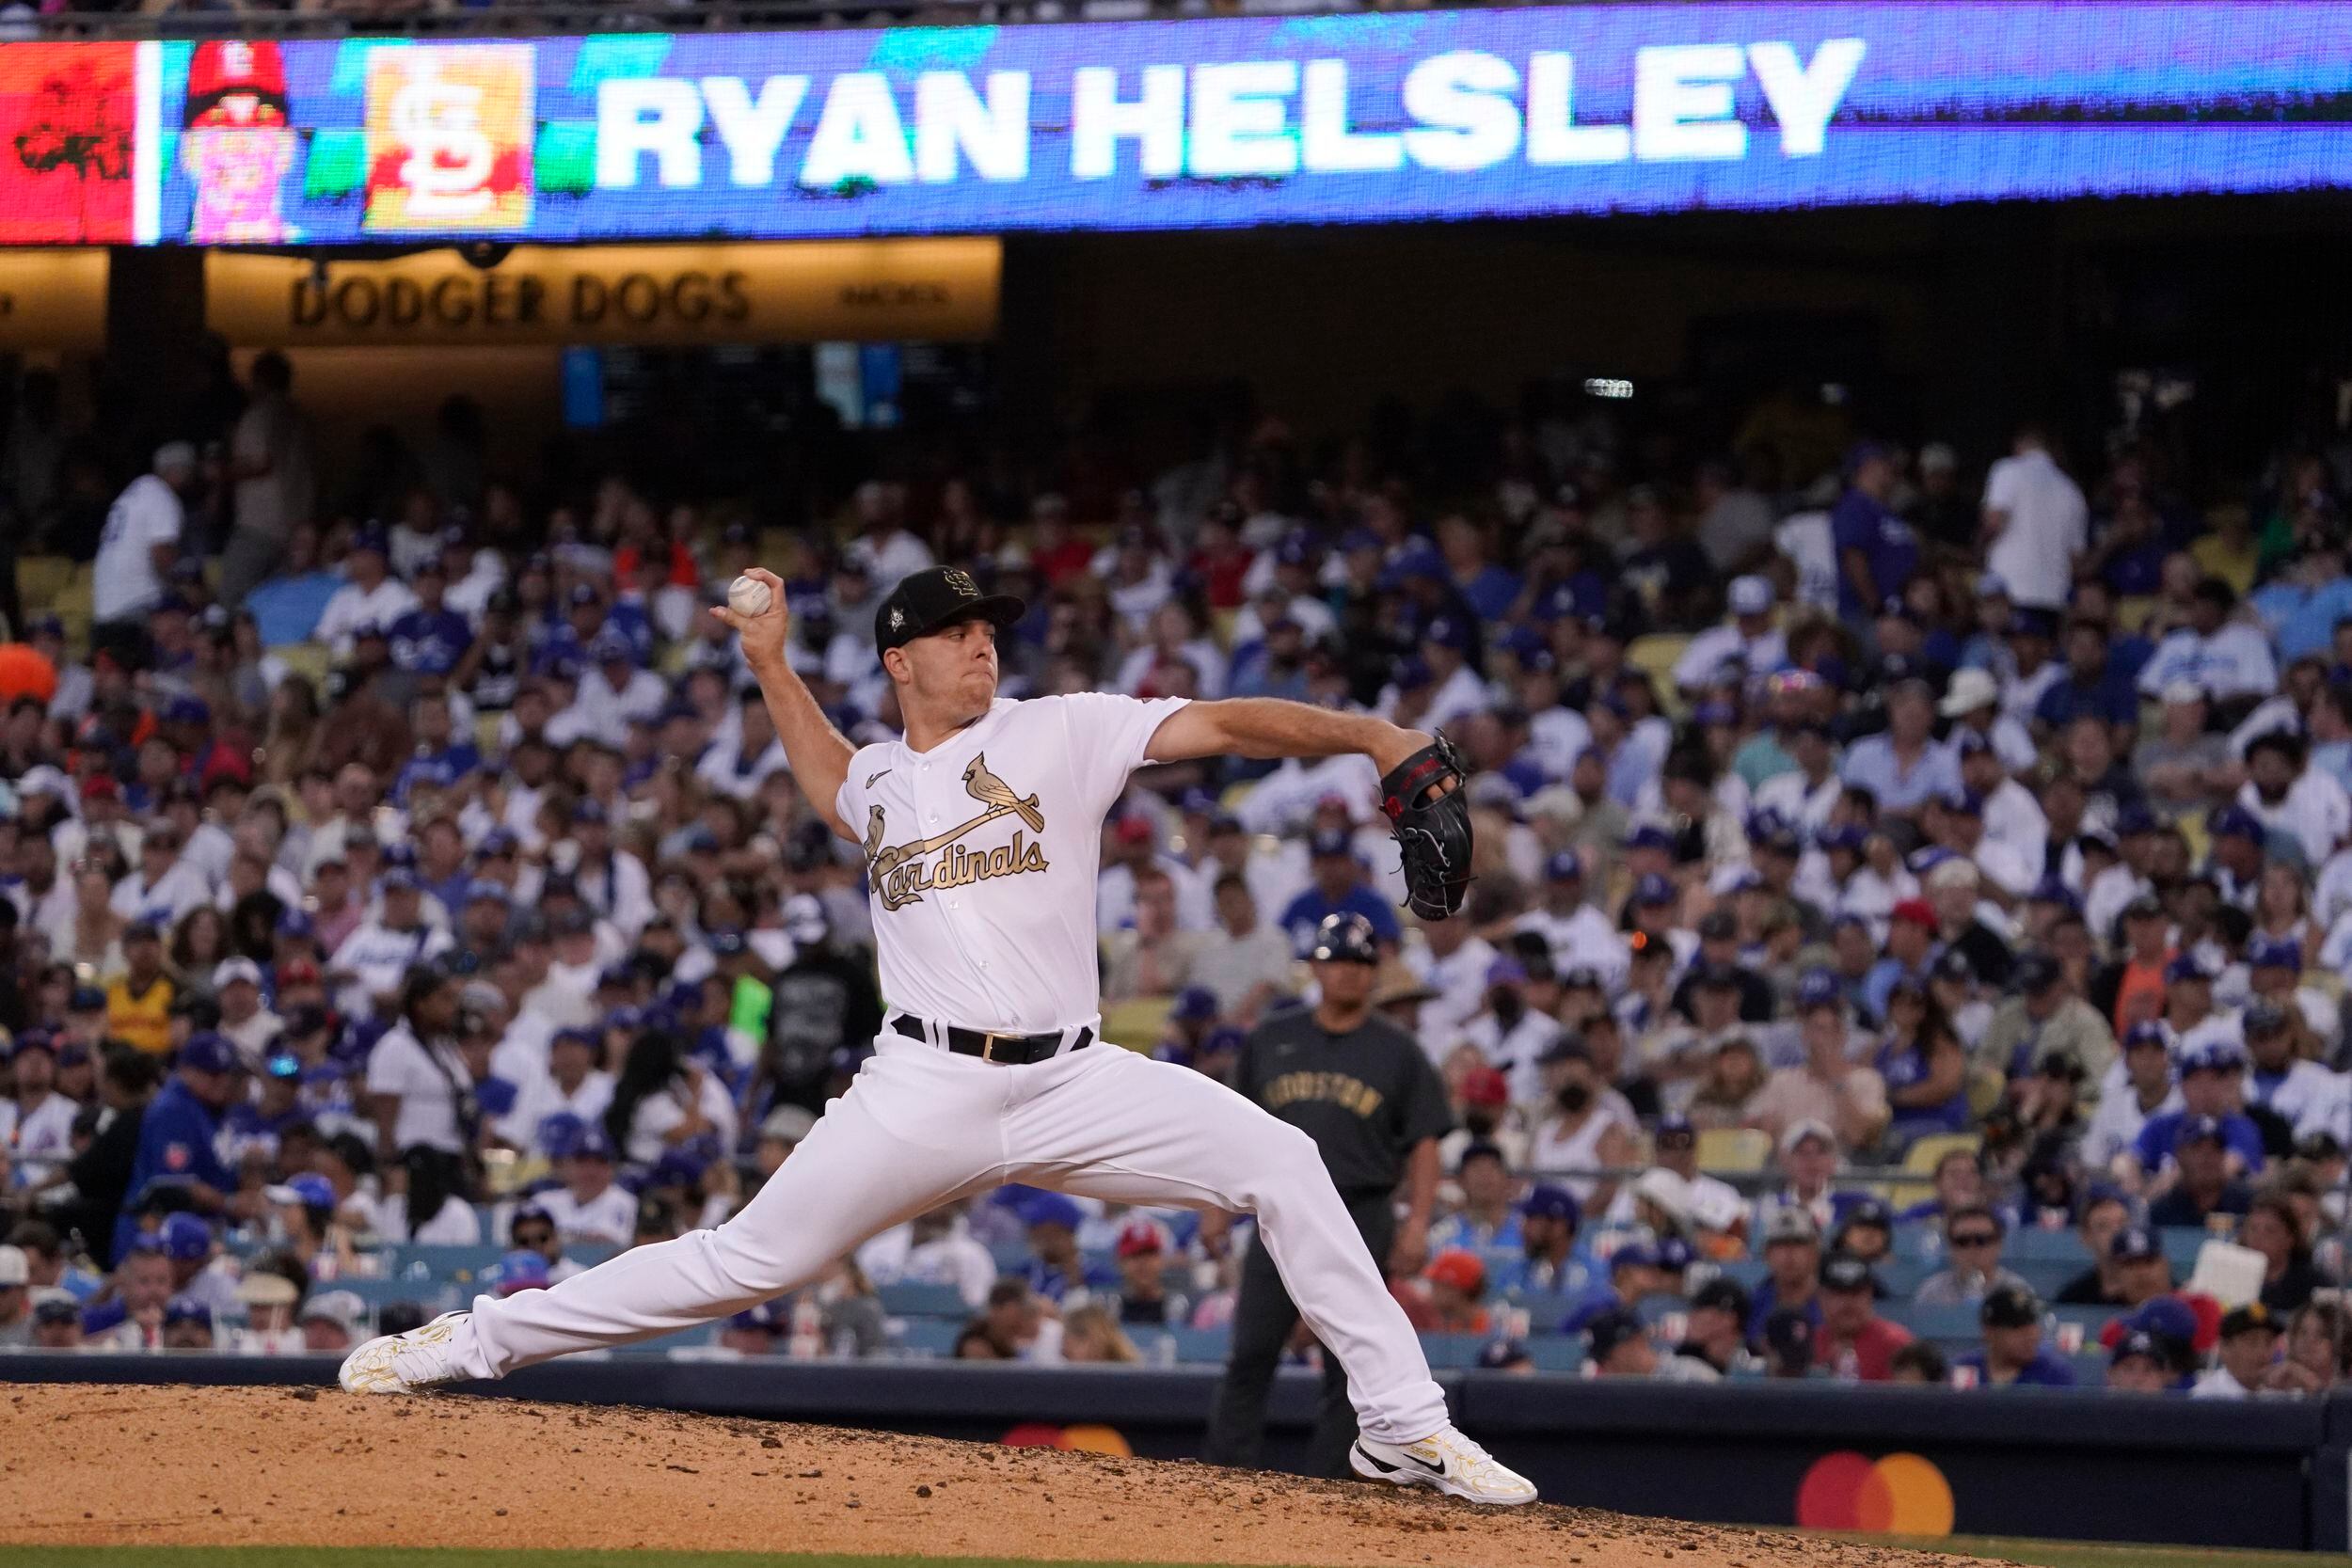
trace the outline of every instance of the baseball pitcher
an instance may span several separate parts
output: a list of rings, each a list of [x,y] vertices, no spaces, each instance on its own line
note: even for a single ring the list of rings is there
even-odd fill
[[[800,786],[829,825],[866,855],[885,1014],[873,1057],[756,1197],[724,1226],[633,1250],[546,1290],[495,1298],[354,1351],[341,1372],[346,1390],[389,1394],[490,1377],[569,1353],[652,1338],[727,1316],[792,1291],[870,1235],[956,1198],[1014,1181],[1120,1202],[1253,1212],[1281,1281],[1318,1338],[1343,1363],[1359,1431],[1349,1459],[1358,1474],[1496,1505],[1531,1502],[1535,1490],[1454,1428],[1416,1338],[1308,1136],[1205,1076],[1100,1041],[1095,896],[1102,822],[1138,766],[1226,754],[1265,758],[1367,753],[1383,771],[1383,806],[1396,826],[1416,910],[1440,917],[1458,909],[1469,873],[1470,824],[1451,748],[1375,718],[1273,700],[1143,701],[1105,693],[1001,701],[995,635],[1023,612],[1019,599],[982,594],[963,571],[933,567],[903,579],[877,610],[876,641],[905,721],[903,739],[856,749],[834,728],[787,662],[784,584],[761,570],[771,599],[763,613],[712,610],[738,632]]]

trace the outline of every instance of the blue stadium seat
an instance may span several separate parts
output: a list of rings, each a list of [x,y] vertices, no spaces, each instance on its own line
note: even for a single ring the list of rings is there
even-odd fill
[[[1479,1354],[1491,1337],[1467,1334],[1422,1334],[1421,1338],[1426,1358],[1433,1370],[1463,1370],[1475,1366]]]
[[[1979,1313],[1976,1305],[1942,1306],[1921,1306],[1910,1303],[1891,1302],[1882,1306],[1882,1316],[1909,1329],[1917,1337],[1940,1341],[1962,1340],[1973,1343],[1979,1338]]]
[[[1571,1373],[1580,1370],[1585,1360],[1584,1343],[1581,1337],[1565,1337],[1556,1335],[1528,1341],[1530,1355],[1538,1370],[1547,1372]]]
[[[959,1323],[970,1314],[960,1291],[952,1285],[906,1281],[878,1287],[878,1294],[884,1312],[893,1316],[951,1318]]]
[[[951,1356],[961,1324],[958,1322],[942,1318],[910,1318],[900,1325],[894,1340],[901,1353],[921,1356]]]
[[[1189,1364],[1222,1364],[1228,1357],[1230,1350],[1230,1332],[1225,1328],[1198,1329],[1186,1327],[1163,1331],[1175,1341],[1177,1361]]]

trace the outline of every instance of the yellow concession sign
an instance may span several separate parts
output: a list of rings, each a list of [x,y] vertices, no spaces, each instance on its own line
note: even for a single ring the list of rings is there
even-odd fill
[[[102,248],[24,250],[0,253],[0,351],[52,350],[97,351],[105,342],[109,254]]]
[[[996,324],[1002,245],[993,237],[660,246],[517,247],[494,268],[477,269],[448,249],[388,260],[312,262],[290,258],[215,252],[206,256],[207,317],[212,328],[240,346],[460,345],[605,343],[660,345],[846,341],[967,341],[992,337]]]

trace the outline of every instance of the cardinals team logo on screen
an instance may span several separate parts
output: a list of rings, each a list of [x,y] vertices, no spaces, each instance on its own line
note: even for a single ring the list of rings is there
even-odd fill
[[[984,754],[976,755],[961,775],[967,793],[984,808],[973,817],[942,832],[898,847],[882,847],[887,832],[884,807],[872,806],[863,845],[873,884],[886,911],[921,901],[925,891],[961,886],[983,879],[1049,869],[1040,843],[1025,834],[1041,834],[1045,826],[1037,793],[1022,796],[989,769]],[[1009,843],[983,850],[964,848],[959,840],[1007,816],[1016,816],[1024,826],[1014,830]]]
[[[378,47],[369,57],[366,81],[367,191],[363,228],[371,231],[519,231],[529,228],[532,204],[531,151],[533,134],[533,49],[528,44]]]

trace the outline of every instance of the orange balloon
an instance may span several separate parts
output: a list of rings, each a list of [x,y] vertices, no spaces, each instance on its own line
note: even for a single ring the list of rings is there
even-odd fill
[[[27,643],[0,643],[0,702],[12,703],[22,697],[33,697],[45,705],[55,697],[57,685],[56,672],[49,659]]]

